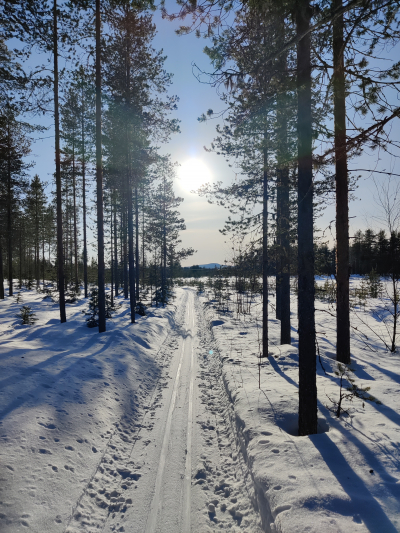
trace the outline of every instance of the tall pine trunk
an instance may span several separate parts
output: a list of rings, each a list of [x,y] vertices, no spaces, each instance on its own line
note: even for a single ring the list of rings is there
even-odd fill
[[[333,78],[334,112],[335,155],[336,175],[336,271],[337,293],[337,360],[345,364],[350,364],[350,323],[349,300],[349,236],[348,213],[348,179],[346,137],[346,104],[344,62],[343,13],[333,21],[333,57],[334,67]],[[342,6],[342,0],[333,0],[332,7],[334,11],[338,11]]]
[[[276,257],[275,266],[276,270],[275,301],[275,307],[276,319],[281,320],[281,298],[282,276],[282,269],[281,246],[281,236],[282,232],[281,227],[281,219],[282,191],[279,174],[278,173],[276,183],[276,236],[275,243]]]
[[[135,190],[135,255],[136,267],[135,271],[136,277],[136,299],[139,300],[140,298],[139,290],[140,288],[140,277],[139,254],[139,217],[138,194],[138,188],[136,183]]]
[[[86,158],[85,149],[85,110],[84,89],[82,86],[82,104],[81,127],[82,156],[82,207],[83,229],[83,267],[84,289],[84,295],[86,299],[88,296],[88,281],[87,258],[87,241],[86,218],[86,163],[85,156]]]
[[[126,210],[125,206],[122,206],[122,226],[121,237],[123,242],[121,248],[122,257],[123,265],[123,274],[124,294],[124,298],[128,300],[129,292],[128,267],[128,260],[127,237],[127,225]],[[125,191],[126,196],[128,191]]]
[[[280,221],[279,226],[279,263],[280,267],[279,286],[279,295],[281,330],[281,344],[291,344],[290,315],[290,226],[289,222],[290,214],[289,195],[288,136],[287,125],[288,117],[286,92],[285,92],[287,80],[287,59],[286,54],[281,54],[278,61],[278,74],[282,92],[277,95],[277,110],[276,114],[277,124],[277,174],[279,186],[279,199],[280,201],[279,212]],[[284,42],[285,29],[284,26],[285,20],[280,18],[278,31],[281,42]]]
[[[263,305],[262,309],[263,315],[263,334],[262,338],[263,342],[263,357],[267,357],[268,353],[269,336],[268,325],[268,278],[268,157],[267,146],[264,146],[263,157],[264,161],[263,178],[263,254],[262,258],[263,292]],[[265,142],[267,136],[264,136]]]
[[[313,191],[312,168],[312,118],[311,95],[311,40],[309,30],[311,15],[311,8],[309,0],[298,0],[296,12],[296,28],[298,37],[304,35],[298,42],[297,51],[298,128],[298,321],[299,343],[299,435],[317,434],[317,399],[316,376],[316,350],[314,304],[314,261],[313,238]]]
[[[8,120],[8,134],[7,138],[8,148],[8,157],[7,180],[7,235],[8,257],[8,268],[9,290],[9,296],[13,296],[13,270],[12,243],[13,239],[12,230],[12,207],[13,203],[12,186],[11,159],[11,138],[10,125]]]
[[[113,191],[114,207],[113,215],[114,217],[114,258],[115,280],[115,297],[118,297],[118,278],[119,276],[118,259],[117,230],[116,198],[115,190]]]
[[[74,129],[73,142],[73,168],[72,172],[73,176],[73,225],[74,227],[73,231],[74,237],[73,236],[74,242],[74,272],[75,290],[77,291],[79,286],[78,263],[78,251],[77,218],[77,214],[76,191],[76,180],[75,157],[75,131]]]
[[[129,283],[131,315],[131,323],[135,323],[136,296],[135,289],[135,276],[134,253],[133,224],[133,210],[132,187],[129,178],[129,173],[128,175],[128,241],[129,267]]]
[[[3,261],[2,241],[2,240],[0,236],[0,299],[4,299],[4,280]]]
[[[61,323],[66,322],[65,297],[65,292],[64,281],[65,283],[64,266],[63,235],[62,204],[62,192],[61,173],[60,150],[59,104],[58,89],[59,82],[58,77],[58,38],[57,15],[57,0],[54,0],[53,11],[53,16],[54,26],[53,31],[54,75],[54,109],[55,131],[55,151],[56,173],[56,198],[57,220],[57,260],[59,300],[60,310],[60,319]]]
[[[97,195],[97,220],[98,242],[98,297],[99,319],[99,333],[106,331],[105,302],[105,274],[104,251],[104,232],[103,209],[103,180],[102,157],[101,118],[101,23],[100,0],[96,0],[96,56],[95,60],[96,80],[96,173]]]

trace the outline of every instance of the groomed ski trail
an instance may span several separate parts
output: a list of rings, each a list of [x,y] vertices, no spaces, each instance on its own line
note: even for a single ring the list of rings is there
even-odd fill
[[[195,292],[189,289],[178,289],[175,322],[157,358],[158,364],[163,367],[147,406],[139,407],[137,416],[130,421],[126,415],[116,426],[94,475],[76,504],[64,533],[92,532],[169,533],[203,533],[225,530],[261,533],[260,518],[254,507],[254,490],[236,438],[231,406],[221,380],[220,362],[210,329],[204,317],[203,309]]]

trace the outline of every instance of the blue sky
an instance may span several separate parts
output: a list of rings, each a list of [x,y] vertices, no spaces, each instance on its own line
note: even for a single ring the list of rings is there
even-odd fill
[[[223,157],[205,151],[203,147],[210,145],[215,133],[216,121],[201,123],[196,119],[209,108],[215,111],[223,110],[223,104],[217,94],[216,89],[197,80],[192,71],[194,62],[201,70],[210,71],[210,64],[202,49],[210,42],[192,34],[178,37],[174,32],[180,23],[163,20],[159,11],[154,14],[154,21],[157,27],[157,35],[153,44],[156,49],[163,49],[166,56],[166,70],[174,74],[173,83],[170,92],[181,97],[176,115],[181,121],[181,134],[174,136],[169,144],[161,148],[161,152],[171,154],[173,160],[183,164],[192,159],[201,160],[206,167],[212,180],[228,183],[235,178],[234,169],[230,168]],[[176,194],[185,198],[179,209],[186,222],[187,230],[182,233],[183,246],[195,248],[198,252],[184,263],[189,265],[197,263],[222,262],[230,259],[232,246],[218,231],[223,225],[228,213],[221,207],[208,204],[206,200],[191,193],[181,180],[176,179]],[[370,173],[360,172],[364,177],[359,181],[355,200],[350,203],[350,236],[358,229],[367,227],[378,209],[373,201],[376,195]],[[53,129],[41,136],[47,139],[36,142],[33,147],[33,153],[36,164],[31,174],[38,173],[41,179],[49,182],[49,190],[54,188],[51,182],[54,169],[54,150]],[[361,168],[392,171],[400,174],[400,170],[395,159],[381,153],[365,151],[359,159],[350,161],[349,168]],[[329,206],[317,223],[318,227],[327,230],[325,234],[331,243],[334,230],[327,229],[334,219],[334,206]],[[399,138],[398,118],[392,127],[392,136]],[[168,11],[174,10],[174,1],[170,0],[167,4]],[[50,114],[43,120],[51,126],[52,119]],[[387,56],[396,57],[395,50],[391,50]],[[382,180],[382,175],[376,176]]]

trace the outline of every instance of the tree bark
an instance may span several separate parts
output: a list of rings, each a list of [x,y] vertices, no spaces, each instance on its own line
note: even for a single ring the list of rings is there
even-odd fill
[[[135,289],[135,274],[134,255],[133,222],[133,210],[132,187],[128,176],[128,238],[129,270],[129,283],[131,315],[131,323],[135,323],[136,296]]]
[[[307,435],[317,433],[317,406],[315,320],[314,311],[314,261],[313,238],[313,198],[312,153],[312,118],[311,95],[311,45],[310,34],[308,33],[299,40],[297,48],[297,80],[298,102],[298,305],[299,359],[299,435]],[[296,12],[296,29],[299,36],[308,31],[310,25],[311,11],[309,0],[298,0]]]
[[[66,322],[65,297],[65,292],[64,281],[65,283],[64,266],[63,237],[62,204],[62,191],[61,174],[60,149],[59,105],[58,88],[59,83],[58,76],[58,42],[57,19],[57,0],[54,0],[53,11],[53,16],[54,26],[53,31],[54,75],[54,108],[55,130],[55,151],[56,173],[56,197],[57,219],[57,258],[58,280],[59,299],[60,311],[60,319],[61,323]]]
[[[104,251],[104,231],[103,208],[103,179],[102,156],[101,121],[101,23],[100,0],[96,0],[96,56],[95,60],[96,80],[96,173],[97,195],[97,219],[98,241],[98,296],[99,318],[99,333],[106,332],[105,301],[105,274]]]
[[[117,237],[117,223],[116,206],[116,202],[115,197],[116,199],[115,190],[113,195],[114,201],[114,250],[114,254],[115,276],[115,297],[118,297],[118,278],[119,274],[118,263],[118,258]]]
[[[127,218],[125,206],[122,206],[123,211],[122,215],[123,227],[121,234],[123,241],[122,249],[123,257],[123,270],[124,292],[124,298],[128,300],[129,290],[128,267],[128,260],[127,237]],[[127,190],[126,193],[127,195]]]
[[[345,83],[344,62],[343,13],[333,21],[333,57],[334,67],[333,78],[334,112],[335,155],[336,177],[336,271],[337,293],[337,361],[346,364],[350,364],[350,323],[349,300],[349,236],[348,213],[348,180],[346,134],[346,104]],[[335,10],[342,8],[342,0],[333,0],[332,7]]]
[[[8,148],[8,159],[7,182],[7,234],[8,256],[8,268],[9,290],[9,296],[13,296],[13,268],[12,245],[12,207],[13,201],[12,192],[12,184],[11,161],[11,141],[10,134],[11,136],[9,121],[8,124],[8,134],[7,138]]]
[[[79,287],[78,262],[78,249],[77,226],[77,214],[76,191],[76,182],[75,159],[75,131],[74,129],[73,138],[73,155],[72,153],[73,161],[72,175],[73,177],[73,222],[74,230],[73,228],[74,240],[74,269],[75,287],[76,292]]]
[[[289,192],[289,174],[288,135],[287,126],[288,118],[286,97],[287,59],[286,54],[282,54],[278,61],[278,74],[281,88],[281,92],[277,95],[277,110],[276,114],[277,122],[277,172],[279,188],[279,198],[280,202],[279,211],[280,224],[279,225],[279,263],[280,267],[279,286],[279,301],[280,307],[279,312],[281,324],[281,344],[291,344],[290,313],[290,225],[289,221],[290,215]],[[284,42],[285,31],[284,24],[284,19],[280,18],[278,22],[279,26],[278,33],[282,42]]]
[[[135,192],[135,257],[136,265],[135,269],[136,279],[136,300],[140,299],[139,289],[140,287],[140,278],[139,255],[139,217],[138,194],[138,189],[136,181]]]
[[[111,284],[110,282],[111,288],[110,292],[111,298],[111,307],[114,307],[114,293],[113,289],[114,285],[114,275],[115,270],[113,258],[113,235],[114,237],[113,229],[114,231],[113,222],[113,198],[111,193],[110,198],[110,255],[111,261],[110,259],[111,267]]]
[[[3,256],[2,247],[1,236],[0,238],[0,299],[4,299],[4,280],[3,261]]]
[[[263,254],[262,258],[263,290],[263,305],[262,309],[263,313],[263,338],[262,336],[263,344],[263,357],[267,357],[268,355],[269,334],[268,327],[268,291],[268,244],[268,158],[267,147],[265,146],[263,155],[264,159],[263,182]],[[266,139],[266,134],[264,138]]]
[[[86,172],[85,149],[85,115],[84,89],[82,86],[82,105],[81,128],[82,154],[82,207],[83,229],[83,266],[84,288],[84,295],[86,299],[88,296],[88,280],[87,257],[87,240],[86,217]]]
[[[275,293],[276,319],[281,320],[281,298],[282,276],[282,269],[281,246],[281,232],[282,234],[281,225],[281,208],[282,200],[281,196],[282,190],[280,180],[280,176],[278,173],[276,184],[276,247],[275,245],[276,253],[276,260],[275,264],[276,270],[276,288]]]

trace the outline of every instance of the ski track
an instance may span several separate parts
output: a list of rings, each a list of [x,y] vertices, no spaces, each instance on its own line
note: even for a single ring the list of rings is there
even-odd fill
[[[93,475],[75,505],[64,532],[69,533],[87,532],[174,533],[203,533],[223,530],[262,533],[261,522],[256,506],[256,499],[250,474],[241,453],[231,404],[224,389],[218,352],[201,303],[193,290],[187,289],[178,297],[175,324],[155,360],[162,370],[147,405],[136,409],[119,420]]]

